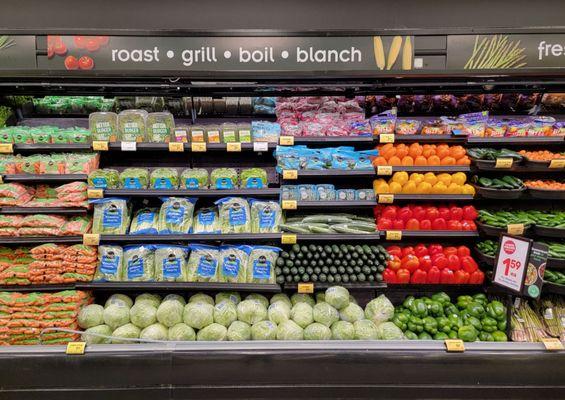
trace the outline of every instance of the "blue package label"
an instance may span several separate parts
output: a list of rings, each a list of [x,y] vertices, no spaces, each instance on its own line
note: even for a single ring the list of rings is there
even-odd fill
[[[106,189],[108,185],[107,184],[107,179],[103,177],[94,177],[96,178],[92,178],[92,182],[95,188],[102,189]]]
[[[100,271],[105,274],[114,275],[116,275],[121,261],[119,256],[111,255],[105,255],[101,258],[100,265]]]
[[[127,189],[142,189],[142,186],[140,181],[139,178],[126,178],[124,184],[124,188]]]
[[[176,205],[178,204],[169,205],[166,209],[165,215],[165,219],[166,223],[174,224],[177,225],[181,225],[183,221],[183,219],[186,209],[184,206]]]
[[[205,278],[210,278],[215,276],[217,267],[217,261],[215,258],[208,256],[201,256],[199,260],[197,268],[197,272],[198,276]]]
[[[260,178],[252,177],[250,178],[248,178],[245,183],[245,188],[255,188],[259,189],[263,188],[263,182]]]
[[[144,273],[144,263],[143,258],[138,258],[136,257],[129,260],[128,259],[127,268],[127,276],[129,280],[137,278],[142,277]]]
[[[245,225],[247,221],[247,218],[246,213],[244,208],[239,206],[237,207],[231,207],[229,210],[229,222],[230,226],[236,226]]]
[[[268,279],[270,278],[271,266],[271,262],[267,260],[258,259],[253,262],[253,279]]]
[[[140,224],[147,223],[151,224],[153,223],[156,216],[156,214],[151,212],[144,212],[140,214],[138,214],[137,219],[137,223]]]
[[[158,178],[160,179],[156,179],[153,185],[153,188],[156,189],[173,189],[173,186],[171,180],[168,178]]]
[[[276,214],[271,208],[267,207],[265,208],[260,210],[259,213],[259,227],[262,229],[270,229],[274,227],[275,223],[275,218]]]
[[[202,225],[206,226],[210,225],[213,225],[215,220],[215,213],[213,212],[202,212],[198,214],[198,222]]]
[[[176,278],[180,277],[181,273],[181,260],[177,258],[172,258],[174,259],[164,259],[162,263],[162,267],[163,275],[166,278]]]
[[[222,271],[223,275],[234,278],[238,276],[239,271],[240,267],[240,260],[237,258],[233,256],[226,256],[228,257],[224,257],[222,265]]]
[[[106,208],[103,213],[102,224],[103,228],[116,228],[121,226],[122,222],[122,213],[119,209],[115,208]]]
[[[234,187],[232,180],[229,178],[221,178],[216,181],[216,189],[233,189]]]
[[[186,189],[199,189],[199,182],[197,178],[186,178],[185,181],[185,185]]]

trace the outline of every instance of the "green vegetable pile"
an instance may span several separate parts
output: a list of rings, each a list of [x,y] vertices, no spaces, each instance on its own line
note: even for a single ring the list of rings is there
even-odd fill
[[[453,304],[450,297],[445,292],[440,292],[428,297],[416,298],[412,296],[408,296],[401,305],[395,308],[395,312],[392,322],[403,331],[406,338],[413,340],[431,340],[460,339],[466,342],[483,341],[507,341],[506,331],[507,327],[507,318],[506,307],[500,302],[496,300],[489,302],[485,294],[477,294],[473,296],[466,295],[457,297],[457,301]]]
[[[545,281],[560,285],[565,285],[565,273],[555,270],[550,270],[546,269],[544,275],[544,279]]]
[[[496,242],[492,240],[485,240],[477,243],[476,248],[482,253],[488,256],[495,257],[498,250],[498,242]]]
[[[338,245],[302,245],[294,244],[290,250],[281,252],[277,261],[275,272],[277,276],[277,283],[319,282],[338,283],[379,282],[383,280],[382,273],[385,269],[389,255],[381,245],[348,245],[344,244]]]
[[[561,229],[565,229],[565,211],[561,211],[517,210],[490,210],[482,209],[478,211],[478,221],[490,226],[504,228],[509,224],[514,224],[535,225],[543,227],[548,227]]]
[[[280,225],[281,230],[284,232],[307,234],[311,233],[322,234],[366,234],[375,233],[377,230],[374,219],[375,218],[359,216],[351,214],[318,214],[302,217],[297,217],[287,218],[285,223]]]
[[[503,177],[493,179],[484,177],[475,177],[474,180],[477,185],[481,187],[492,189],[503,190],[518,190],[525,189],[525,186],[522,180],[512,176],[501,176]]]
[[[565,244],[558,242],[547,242],[535,240],[538,242],[547,245],[549,250],[549,257],[556,259],[565,259]],[[498,250],[498,242],[491,240],[485,240],[477,243],[477,249],[481,251],[484,254],[495,257]]]
[[[523,158],[523,156],[516,152],[507,149],[479,148],[472,148],[467,150],[467,154],[471,157],[475,159],[482,160],[495,160],[498,158],[512,158],[517,161],[521,161]]]
[[[6,125],[7,120],[11,117],[12,113],[12,112],[11,108],[4,106],[0,106],[0,127],[2,127]]]

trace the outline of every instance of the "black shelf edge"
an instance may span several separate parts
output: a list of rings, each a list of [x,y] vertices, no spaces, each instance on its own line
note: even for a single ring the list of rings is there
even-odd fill
[[[351,201],[341,200],[337,200],[333,201],[297,201],[297,210],[311,208],[348,208],[371,207],[379,205],[388,205],[383,203],[380,203],[376,200],[355,200]],[[406,194],[394,194],[394,202],[401,201],[422,201],[426,202],[433,201],[472,201],[474,197],[471,195],[453,195],[449,194],[443,195],[428,195]]]
[[[434,230],[418,231],[402,230],[402,240],[407,239],[430,238],[442,239],[457,238],[472,238],[479,237],[479,231],[464,231],[442,230]],[[384,237],[386,237],[386,231],[381,231]]]
[[[467,290],[472,291],[482,291],[484,284],[485,283],[481,284],[387,284],[385,288],[388,291],[408,291],[406,292],[427,290],[432,291],[463,291]]]
[[[526,136],[524,137],[468,137],[466,141],[467,145],[518,145],[522,146],[525,145],[536,145],[559,144],[565,144],[565,136]]]
[[[3,175],[2,178],[4,182],[35,182],[39,183],[44,182],[52,182],[57,183],[62,182],[87,181],[88,175],[84,174],[9,174],[7,175]]]
[[[88,208],[64,207],[16,207],[4,206],[0,208],[0,214],[48,214],[71,215],[80,215],[88,213]]]
[[[550,282],[544,281],[542,288],[542,293],[548,294],[552,294],[565,295],[565,286],[563,285],[558,285]]]
[[[32,244],[55,243],[64,243],[75,244],[83,242],[83,236],[23,236],[21,237],[0,237],[0,245],[16,244],[17,245]]]
[[[141,142],[136,144],[136,151],[146,151],[169,152],[169,143],[157,143]],[[227,143],[206,143],[206,152],[210,151],[219,152],[227,152]],[[121,146],[121,142],[110,142],[108,145],[108,151],[122,151]],[[254,145],[252,141],[251,143],[241,143],[241,151],[254,151]],[[191,147],[191,143],[183,143],[184,152],[192,152]],[[278,144],[270,142],[267,145],[268,150],[274,150]],[[132,152],[127,150],[123,152]]]
[[[240,233],[236,234],[182,234],[160,235],[108,235],[104,234],[100,235],[100,243],[123,243],[125,244],[164,243],[186,241],[196,242],[200,241],[221,242],[230,242],[252,240],[258,242],[277,241],[281,241],[281,233]]]
[[[302,177],[366,177],[371,178],[377,176],[377,171],[373,170],[339,170],[329,169],[327,170],[297,170],[297,176],[299,180]],[[392,173],[401,171],[412,172],[443,172],[447,173],[462,172],[471,172],[471,166],[392,166]]]
[[[273,197],[278,197],[280,193],[280,188],[267,188],[265,189],[235,189],[225,190],[203,189],[192,190],[184,189],[165,190],[151,189],[104,189],[104,195],[107,196],[144,197],[178,196],[188,196],[212,198],[216,197],[237,196]]]
[[[407,135],[395,134],[395,143],[410,143],[414,142],[425,143],[439,143],[460,144],[464,144],[467,138],[465,136],[445,135],[431,135],[421,134],[411,135]]]
[[[477,172],[488,172],[511,173],[561,173],[565,172],[565,169],[555,168],[549,168],[546,166],[541,167],[537,166],[525,165],[517,165],[510,168],[495,168],[493,163],[493,166],[479,166],[475,165],[474,168],[476,168]]]
[[[344,282],[337,283],[333,283],[323,282],[325,283],[317,282],[302,282],[299,284],[306,283],[312,283],[315,291],[318,290],[326,289],[332,286],[341,286],[349,290],[370,290],[385,289],[387,286],[387,284],[383,282],[359,283],[342,283]],[[297,290],[299,283],[283,283],[283,290]]]
[[[165,291],[193,290],[212,291],[231,291],[276,293],[281,292],[281,287],[277,284],[259,284],[237,283],[203,282],[90,282],[86,283],[75,283],[76,288],[81,290],[118,291],[156,291],[154,290]]]
[[[47,144],[39,143],[37,144],[14,144],[13,147],[15,153],[20,152],[64,152],[87,151],[92,151],[92,146],[90,143],[86,144],[75,144],[71,143],[67,144]]]
[[[365,234],[296,234],[298,243],[307,241],[310,242],[319,242],[352,241],[380,241],[381,235],[377,232],[370,234],[371,233]]]
[[[0,285],[0,292],[35,292],[39,291],[43,292],[50,291],[54,291],[73,290],[76,288],[75,284],[55,284],[51,285],[47,284],[41,285]]]

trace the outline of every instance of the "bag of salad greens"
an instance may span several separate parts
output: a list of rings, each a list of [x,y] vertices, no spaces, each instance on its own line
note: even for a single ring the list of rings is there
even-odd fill
[[[186,234],[191,233],[193,222],[194,205],[197,199],[191,198],[184,198],[171,197],[162,199],[164,200],[159,212],[158,225],[159,234]]]
[[[99,234],[126,234],[130,223],[130,211],[127,200],[118,198],[103,198],[89,201],[94,205],[93,220],[92,233]]]
[[[246,269],[247,269],[247,276],[246,283],[257,283],[270,284],[275,283],[276,279],[274,269],[278,256],[281,249],[276,247],[268,246],[253,246],[251,253],[250,253]]]
[[[213,207],[208,208],[202,208],[197,211],[194,218],[193,225],[193,233],[198,234],[214,234],[221,233],[217,208]]]
[[[210,175],[211,187],[214,189],[233,189],[238,187],[238,174],[236,169],[232,168],[219,168],[212,170]]]
[[[179,185],[179,177],[178,170],[173,168],[157,168],[151,172],[150,177],[150,189],[177,189]]]
[[[188,252],[188,247],[182,246],[160,245],[155,245],[155,281],[180,282],[188,282],[187,256]]]
[[[119,187],[119,183],[120,181],[119,176],[120,176],[118,171],[113,169],[99,169],[91,172],[88,177],[88,185],[95,188],[100,189],[115,189]]]
[[[188,282],[218,282],[218,267],[219,249],[213,246],[197,244],[190,244],[190,248],[191,252],[188,261]]]
[[[122,171],[119,177],[120,183],[122,188],[127,189],[147,189],[149,182],[149,173],[147,169],[141,168],[127,168]]]
[[[268,185],[267,171],[262,168],[249,168],[242,170],[240,176],[241,186],[244,188],[256,188],[260,189],[262,188],[266,188]]]
[[[251,215],[251,233],[266,233],[279,232],[279,226],[281,222],[281,209],[279,203],[275,201],[261,201],[253,199],[250,199],[251,207],[250,211]]]
[[[250,210],[248,202],[246,199],[237,197],[227,197],[218,200],[214,203],[219,207],[219,217],[221,233],[247,233],[251,231]]]
[[[156,208],[143,208],[137,211],[136,211],[132,220],[130,228],[130,235],[155,235],[159,233],[158,228],[158,212]]]
[[[207,169],[201,169],[197,168],[195,169],[186,169],[182,171],[180,181],[181,179],[181,187],[185,189],[208,189],[209,177]]]
[[[244,245],[225,245],[220,246],[219,259],[219,282],[242,283],[246,283],[246,268],[252,247]]]
[[[105,245],[98,247],[98,266],[94,277],[94,281],[121,281],[123,274],[123,260],[124,256],[122,247],[118,246],[109,246]]]
[[[133,245],[124,247],[124,278],[128,281],[150,281],[154,279],[154,245]]]

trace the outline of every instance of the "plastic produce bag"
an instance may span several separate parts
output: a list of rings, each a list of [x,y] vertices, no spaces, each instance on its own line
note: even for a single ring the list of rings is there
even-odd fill
[[[168,197],[163,203],[160,209],[158,221],[158,226],[159,234],[186,234],[190,233],[192,229],[194,206],[196,199],[188,198],[184,198]]]
[[[219,249],[213,246],[194,244],[190,244],[191,253],[188,262],[188,282],[218,282],[218,269]]]
[[[91,172],[88,177],[88,185],[95,188],[102,189],[115,189],[119,187],[119,183],[120,181],[119,176],[120,176],[118,171],[113,169],[100,169]]]
[[[215,203],[219,208],[219,215],[221,234],[229,233],[247,233],[251,231],[250,210],[249,205],[246,199],[237,197],[228,197],[217,200]]]
[[[110,112],[94,112],[89,115],[89,129],[92,133],[92,139],[98,141],[116,141],[117,137],[117,123],[117,114]]]
[[[186,260],[188,248],[183,246],[155,245],[155,281],[180,282],[188,282],[188,272]]]
[[[124,256],[122,247],[118,246],[107,246],[98,246],[98,265],[96,273],[94,277],[94,281],[121,281],[123,278],[123,262]]]
[[[240,176],[241,186],[244,188],[255,188],[259,189],[264,188],[268,186],[267,173],[266,169],[260,168],[251,168],[247,169],[242,169]]]
[[[281,250],[280,248],[269,246],[254,246],[249,256],[247,267],[247,283],[266,283],[264,284],[275,283],[275,278],[274,269],[278,255]]]
[[[182,171],[180,179],[181,181],[181,187],[187,189],[207,189],[209,182],[209,175],[207,170],[203,169],[186,169]]]
[[[136,246],[128,246],[124,247],[124,259],[125,279],[128,281],[150,281],[154,279],[154,261],[155,257],[154,252],[154,246],[150,245],[142,245]]]
[[[219,282],[242,283],[246,283],[246,268],[249,256],[252,247],[243,245],[238,246],[230,245],[225,245],[220,247],[219,258]]]
[[[127,168],[122,171],[119,177],[120,182],[121,186],[125,189],[147,189],[149,182],[149,173],[146,169],[140,168]]]
[[[281,216],[282,214],[279,202],[271,201],[260,201],[252,199],[250,200],[251,206],[251,233],[266,233],[279,232],[279,225],[281,222]]]
[[[193,224],[193,233],[198,234],[214,234],[221,233],[218,212],[216,208],[200,208],[196,213]]]
[[[150,177],[150,189],[177,189],[179,185],[179,175],[177,170],[173,168],[157,168],[151,172]]]
[[[104,198],[90,201],[94,204],[93,222],[92,233],[99,234],[126,234],[130,221],[129,208],[126,200],[117,198]]]
[[[212,170],[210,175],[211,187],[214,189],[233,189],[238,187],[238,174],[236,169],[230,168],[219,168]]]
[[[174,131],[174,119],[172,114],[168,112],[156,112],[154,113],[148,113],[146,120],[147,136],[149,142],[160,143],[168,143],[171,139],[172,132]]]
[[[158,214],[157,209],[153,208],[144,208],[139,210],[135,213],[131,223],[130,230],[130,235],[155,235],[159,233],[158,228]]]
[[[146,133],[145,120],[148,113],[144,110],[124,110],[118,116],[118,128],[120,139],[121,141],[132,142],[142,142],[146,141]]]

